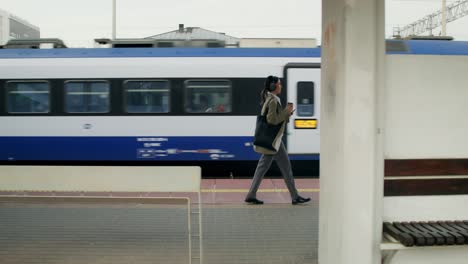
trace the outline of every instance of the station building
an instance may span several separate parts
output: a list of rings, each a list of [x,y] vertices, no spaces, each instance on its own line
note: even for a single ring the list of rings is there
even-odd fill
[[[30,23],[25,20],[14,15],[4,10],[0,9],[0,45],[5,45],[9,40],[16,39],[36,39],[40,38],[40,28]]]

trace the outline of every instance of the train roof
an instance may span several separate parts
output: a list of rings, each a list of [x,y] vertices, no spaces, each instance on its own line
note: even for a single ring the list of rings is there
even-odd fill
[[[427,55],[468,55],[468,41],[458,41],[436,40],[405,40],[407,41],[399,40],[386,40],[387,54],[404,54]]]
[[[25,58],[93,58],[132,57],[320,57],[321,48],[72,48],[68,49],[0,49],[0,59]],[[406,54],[429,55],[468,55],[468,41],[421,40],[387,40],[387,54]]]

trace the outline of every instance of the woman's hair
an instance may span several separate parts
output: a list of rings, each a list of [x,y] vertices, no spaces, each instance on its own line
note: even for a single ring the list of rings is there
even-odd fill
[[[271,76],[269,76],[267,77],[264,84],[264,87],[261,92],[261,103],[259,104],[263,105],[266,99],[268,92],[271,92],[275,90],[276,88],[276,84],[278,83],[279,79],[278,77],[269,75]]]

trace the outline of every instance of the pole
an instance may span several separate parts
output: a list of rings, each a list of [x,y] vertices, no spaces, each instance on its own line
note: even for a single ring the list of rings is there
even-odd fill
[[[116,38],[116,0],[113,0],[112,9],[112,39],[115,40]]]
[[[441,34],[442,36],[446,36],[447,34],[446,24],[447,22],[447,15],[446,0],[442,0],[442,13]]]

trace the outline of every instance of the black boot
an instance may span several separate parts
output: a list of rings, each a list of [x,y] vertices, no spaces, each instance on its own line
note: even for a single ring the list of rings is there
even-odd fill
[[[255,198],[246,198],[245,201],[246,203],[257,204],[263,204],[264,202]]]
[[[300,196],[298,196],[298,197],[292,200],[292,203],[293,205],[305,203],[310,201],[312,199],[308,198],[304,198]]]

